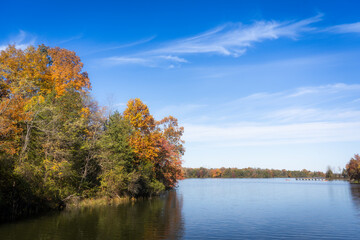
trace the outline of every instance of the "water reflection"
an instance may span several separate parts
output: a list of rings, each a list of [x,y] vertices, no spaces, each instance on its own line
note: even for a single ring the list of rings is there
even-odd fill
[[[182,215],[182,197],[174,191],[172,191],[163,196],[134,203],[123,204],[116,207],[106,207],[90,208],[74,211],[67,211],[56,215],[40,217],[22,222],[14,223],[0,226],[0,233],[1,239],[82,239],[178,239],[182,238],[184,230],[184,225]]]
[[[360,184],[349,184],[351,192],[353,202],[355,206],[359,212],[360,215]]]
[[[127,204],[123,204],[116,207],[109,206],[71,211],[26,220],[10,224],[0,225],[0,240],[13,239],[91,239],[101,240],[113,239],[263,239],[359,239],[360,233],[360,185],[352,184],[345,182],[286,181],[282,179],[188,179],[180,182],[178,189],[160,197]]]

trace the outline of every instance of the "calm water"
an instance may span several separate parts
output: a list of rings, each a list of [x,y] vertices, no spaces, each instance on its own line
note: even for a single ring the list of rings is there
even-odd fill
[[[337,181],[333,182],[308,182],[280,179],[188,179],[180,182],[178,189],[158,198],[112,207],[101,207],[76,211],[67,211],[8,224],[0,225],[0,239],[102,239],[274,239],[360,239],[360,186]]]

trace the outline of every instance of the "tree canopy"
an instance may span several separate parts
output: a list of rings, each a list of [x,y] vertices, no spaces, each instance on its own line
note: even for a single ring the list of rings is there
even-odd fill
[[[346,166],[346,168],[347,174],[350,179],[351,180],[360,181],[360,156],[359,154],[355,154],[353,158],[351,158],[349,162]]]
[[[137,197],[150,196],[174,187],[183,174],[181,166],[184,150],[182,136],[184,129],[178,125],[177,119],[171,116],[158,121],[151,115],[148,107],[138,98],[129,100],[127,107],[123,113],[115,112],[108,114],[90,96],[91,84],[87,72],[83,71],[83,64],[75,52],[56,47],[54,48],[41,45],[37,47],[31,46],[23,51],[11,45],[0,53],[0,206],[1,218],[29,214],[45,209],[62,207],[70,199],[74,197],[121,196]]]

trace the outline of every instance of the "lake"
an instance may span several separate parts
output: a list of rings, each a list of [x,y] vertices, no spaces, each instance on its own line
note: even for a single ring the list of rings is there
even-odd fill
[[[178,188],[159,197],[115,206],[99,207],[55,213],[11,223],[0,225],[0,239],[53,239],[174,239],[327,239],[360,239],[360,185],[351,184],[343,181],[331,181],[327,182],[313,181],[302,181],[279,179],[187,179],[180,182]]]

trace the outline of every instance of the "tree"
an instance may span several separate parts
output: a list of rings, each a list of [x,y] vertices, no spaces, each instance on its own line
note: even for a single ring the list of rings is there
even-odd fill
[[[182,178],[183,174],[181,166],[182,162],[181,158],[185,150],[183,146],[184,141],[181,139],[184,129],[178,125],[177,119],[171,116],[165,118],[160,121],[156,121],[150,113],[148,108],[139,98],[128,100],[127,107],[123,113],[124,118],[128,120],[134,129],[130,137],[130,144],[135,153],[135,157],[137,164],[144,163],[152,165],[152,170],[158,180],[167,188],[171,188],[175,186],[178,180]]]
[[[341,176],[344,178],[348,178],[348,174],[345,168],[343,168],[342,171]]]
[[[346,166],[347,175],[349,176],[350,180],[360,181],[360,156],[359,154],[355,154],[353,158],[351,158],[349,162]]]
[[[0,53],[0,80],[1,84],[0,121],[0,151],[12,154],[16,154],[18,148],[21,140],[21,136],[24,126],[18,123],[29,123],[33,114],[32,107],[43,100],[43,93],[48,85],[49,77],[47,67],[49,63],[46,52],[46,47],[40,45],[38,49],[30,47],[23,51],[10,45],[8,48]],[[25,145],[28,142],[24,141]]]
[[[102,191],[111,196],[119,196],[123,195],[127,192],[128,178],[134,167],[135,161],[135,155],[129,144],[129,139],[133,130],[129,122],[125,119],[117,111],[114,114],[110,115],[108,120],[106,121],[104,133],[99,140],[98,144],[101,150],[100,155],[100,165],[102,170],[100,175]],[[132,174],[131,177],[135,178]]]
[[[178,180],[183,178],[182,162],[181,158],[185,151],[184,142],[181,138],[184,132],[184,128],[179,126],[176,118],[169,116],[156,123],[158,128],[161,133],[160,144],[160,148],[161,150],[157,159],[155,163],[157,167],[157,174],[162,180],[166,188],[172,188],[176,186]]]
[[[101,182],[101,190],[111,197],[118,196],[129,196],[133,197],[146,196],[150,196],[158,193],[164,190],[164,185],[157,180],[153,171],[153,165],[148,161],[139,161],[136,154],[131,145],[130,139],[136,129],[130,122],[130,121],[117,112],[116,112],[109,116],[109,119],[106,121],[104,133],[99,142],[101,150],[100,160],[100,164],[102,171],[100,176]]]
[[[156,195],[165,190],[175,187],[178,180],[183,177],[182,162],[181,158],[185,150],[181,139],[184,129],[178,125],[177,119],[171,116],[158,121],[150,114],[149,109],[139,98],[128,101],[127,107],[123,114],[116,112],[106,118],[104,112],[90,96],[91,85],[88,75],[83,69],[83,65],[76,53],[68,50],[41,45],[37,47],[31,46],[24,50],[11,46],[0,52],[0,213],[17,216],[47,208],[57,208],[74,197],[90,197],[106,195],[111,197],[120,196],[140,197]]]
[[[330,167],[328,167],[328,170],[326,172],[326,178],[331,179],[334,177],[333,171],[332,171]]]
[[[7,176],[15,180],[7,182],[17,194],[19,200],[27,195],[29,205],[44,205],[52,203],[59,204],[64,197],[78,193],[88,179],[89,165],[84,163],[89,162],[83,150],[90,139],[95,138],[90,133],[95,127],[99,129],[99,125],[92,117],[96,112],[95,108],[89,109],[94,105],[94,101],[87,101],[90,88],[90,83],[86,72],[82,72],[82,64],[79,57],[73,52],[64,49],[48,47],[41,45],[37,47],[31,46],[24,50],[16,49],[14,45],[0,52],[0,164],[2,169],[7,169]],[[27,205],[19,202],[11,205],[14,209],[24,208],[22,212],[25,212],[26,207],[17,205]],[[1,185],[0,195],[8,191],[9,186]],[[25,185],[27,190],[23,190]]]

